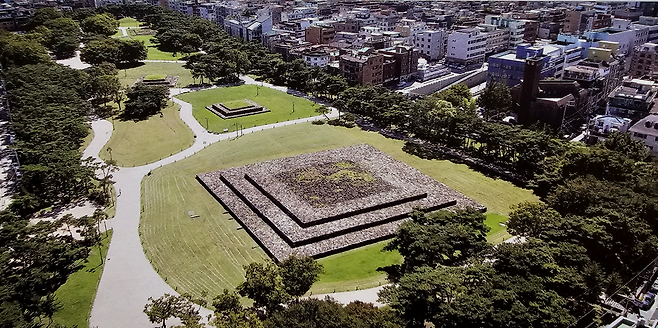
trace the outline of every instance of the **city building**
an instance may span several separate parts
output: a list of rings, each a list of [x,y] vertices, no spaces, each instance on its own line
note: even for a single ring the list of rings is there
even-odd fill
[[[334,39],[336,32],[334,28],[330,26],[322,25],[311,25],[304,30],[305,34],[305,40],[315,45],[320,44],[328,44],[334,41]]]
[[[594,144],[598,142],[604,141],[606,137],[615,132],[623,133],[627,133],[631,125],[631,120],[627,118],[622,118],[609,115],[597,115],[589,120],[586,131],[585,142],[588,144]]]
[[[647,43],[635,48],[631,63],[630,75],[634,77],[645,77],[658,78],[658,44],[652,43]]]
[[[505,18],[501,16],[491,15],[486,15],[484,24],[495,25],[504,28],[509,28],[510,32],[509,43],[509,49],[515,49],[517,45],[518,45],[524,42],[525,28],[526,21],[524,20]]]
[[[369,48],[365,48],[347,54],[341,55],[339,61],[339,69],[342,76],[346,78],[350,82],[362,85],[368,85],[383,84],[383,75],[384,55],[375,52],[374,49]]]
[[[629,132],[632,138],[639,141],[645,143],[653,155],[658,155],[658,115],[652,114],[641,119],[631,127],[630,126]]]
[[[389,82],[392,80],[406,80],[416,73],[418,65],[419,51],[411,46],[403,46],[399,45],[394,47],[379,50],[378,52],[386,56],[389,56],[393,58],[393,76],[387,75],[388,79],[384,79],[384,82]]]
[[[562,32],[573,34],[581,34],[585,32],[606,27],[610,27],[612,24],[612,18],[610,14],[600,13],[594,10],[582,11],[584,10],[578,10],[574,11],[567,11],[562,29]]]
[[[247,41],[255,41],[253,40],[261,41],[263,35],[272,31],[272,16],[264,16],[256,18],[254,17],[249,17],[239,16],[234,19],[224,19],[224,30],[230,35],[239,37]]]
[[[487,82],[492,81],[505,82],[508,86],[512,87],[520,83],[524,76],[526,59],[533,58],[541,60],[542,66],[539,75],[540,79],[544,79],[550,77],[561,78],[564,67],[564,55],[562,49],[553,45],[537,46],[532,46],[529,44],[522,44],[517,46],[516,51],[509,51],[490,56],[488,60]]]
[[[420,55],[425,58],[431,60],[437,60],[443,58],[446,53],[446,49],[448,38],[448,32],[442,29],[440,30],[429,30],[417,33],[413,37],[413,46],[418,49]]]
[[[656,93],[654,82],[645,80],[635,79],[624,81],[622,85],[616,88],[609,96],[606,114],[637,120],[649,115],[654,105],[654,101]]]
[[[468,28],[454,31],[448,36],[446,63],[453,66],[461,66],[466,67],[470,66],[481,65],[484,61],[487,43],[487,39],[486,35],[482,33],[480,29],[476,28]]]
[[[326,67],[330,60],[330,56],[329,53],[323,50],[316,51],[306,51],[302,53],[302,59],[307,62],[310,66],[315,67]]]
[[[495,25],[480,24],[477,28],[480,28],[486,37],[486,46],[485,55],[490,56],[490,55],[506,51],[508,49],[510,36],[510,32],[509,28],[499,28]]]

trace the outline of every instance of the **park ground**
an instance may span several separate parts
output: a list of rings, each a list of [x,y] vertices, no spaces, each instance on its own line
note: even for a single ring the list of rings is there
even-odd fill
[[[191,146],[194,141],[194,135],[187,125],[179,118],[178,105],[170,101],[168,106],[162,110],[162,115],[154,115],[144,120],[135,121],[131,120],[123,120],[117,117],[110,119],[114,127],[110,140],[99,153],[99,157],[104,160],[115,160],[117,166],[124,167],[138,166],[156,161],[176,153]]]
[[[293,96],[283,92],[269,88],[255,85],[243,85],[229,88],[217,88],[182,94],[176,97],[193,105],[193,115],[198,122],[208,130],[214,132],[235,131],[240,128],[246,128],[319,115],[316,110],[320,105],[306,99]],[[270,112],[228,119],[223,119],[205,108],[215,103],[229,102],[248,99],[270,110]]]
[[[487,224],[493,228],[491,236],[498,236],[492,242],[503,241],[505,230],[500,223],[506,220],[510,206],[523,201],[537,200],[530,190],[519,188],[506,181],[488,177],[463,165],[444,160],[427,160],[404,153],[402,141],[386,138],[377,133],[324,125],[320,126],[304,123],[291,126],[262,131],[231,140],[221,141],[184,160],[156,169],[142,181],[142,212],[140,232],[145,253],[159,274],[178,292],[189,292],[197,296],[205,292],[212,296],[218,294],[225,288],[232,289],[242,281],[244,273],[242,266],[255,261],[263,261],[269,258],[256,243],[205,189],[195,179],[196,174],[273,159],[363,143],[368,143],[488,207]],[[402,261],[398,254],[380,251],[385,241],[318,260],[325,266],[325,272],[310,291],[317,293],[360,289],[376,286],[385,281],[385,276],[377,268]]]
[[[53,315],[53,322],[66,327],[88,327],[88,320],[93,302],[95,297],[98,284],[103,270],[105,256],[113,233],[110,229],[107,233],[103,233],[103,238],[101,246],[102,252],[96,246],[92,247],[87,261],[80,270],[72,274],[66,282],[55,292],[56,300],[60,305],[60,309]],[[101,252],[103,261],[101,264]]]

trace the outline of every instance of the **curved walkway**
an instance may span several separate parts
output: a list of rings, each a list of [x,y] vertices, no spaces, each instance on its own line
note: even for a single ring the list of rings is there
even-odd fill
[[[141,179],[155,168],[187,158],[215,142],[232,138],[233,134],[214,134],[207,131],[193,118],[191,105],[176,98],[171,99],[180,106],[180,117],[190,128],[196,136],[195,143],[189,148],[162,160],[142,166],[129,168],[121,168],[114,173],[115,187],[118,193],[115,218],[113,220],[113,237],[107,255],[107,261],[98,287],[89,322],[91,327],[121,328],[126,327],[154,327],[142,311],[150,296],[156,298],[166,293],[177,294],[158,274],[149,262],[143,251],[139,235]],[[91,123],[96,136],[85,151],[85,156],[96,156],[111,135],[111,123],[103,120]],[[262,130],[316,120],[324,116],[306,118],[245,129],[244,134]],[[188,89],[171,89],[171,96],[190,91]],[[212,311],[201,308],[201,317],[206,317]],[[333,110],[329,117],[337,117],[337,112]]]

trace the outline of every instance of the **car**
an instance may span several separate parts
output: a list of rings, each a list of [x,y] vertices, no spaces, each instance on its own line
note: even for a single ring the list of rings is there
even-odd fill
[[[650,309],[655,302],[655,296],[656,294],[649,292],[648,292],[639,296],[634,302],[640,309],[645,311]]]

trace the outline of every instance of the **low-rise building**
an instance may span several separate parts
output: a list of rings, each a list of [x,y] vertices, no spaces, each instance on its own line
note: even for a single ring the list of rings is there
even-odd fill
[[[615,132],[623,133],[627,133],[631,125],[631,120],[627,118],[621,118],[616,116],[606,115],[597,115],[589,120],[586,131],[585,142],[589,144],[593,144],[605,140],[606,137]]]
[[[518,45],[524,42],[525,28],[525,20],[505,18],[501,16],[493,15],[487,15],[485,18],[485,24],[495,25],[504,28],[509,28],[510,32],[509,49],[515,49],[517,45]]]
[[[510,32],[509,28],[499,28],[494,25],[481,24],[478,26],[486,37],[486,46],[485,55],[489,56],[490,55],[498,53],[503,52],[508,49],[510,37]]]
[[[248,17],[240,16],[233,19],[224,19],[224,30],[230,35],[239,37],[246,41],[255,41],[253,40],[261,41],[263,35],[272,31],[272,20],[271,16],[253,17]]]
[[[365,48],[351,53],[340,56],[339,63],[339,69],[342,76],[346,78],[349,82],[356,83],[363,85],[374,85],[383,83],[383,74],[384,56],[369,48]]]
[[[303,60],[307,62],[310,66],[315,67],[325,67],[329,63],[330,59],[330,54],[325,51],[322,50],[318,51],[306,51],[302,53]]]
[[[654,156],[658,154],[658,115],[652,114],[641,119],[629,129],[630,134],[633,139],[640,141],[646,144]]]
[[[610,93],[608,103],[606,110],[606,114],[637,120],[649,115],[654,105],[654,101],[656,93],[654,82],[645,80],[635,79],[626,81],[620,86]]]

